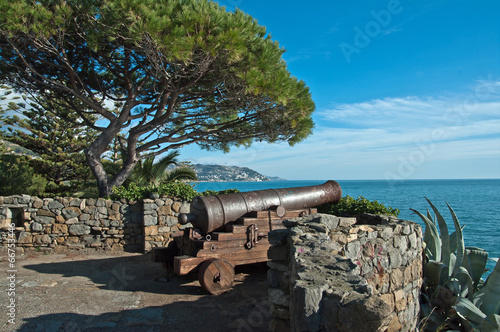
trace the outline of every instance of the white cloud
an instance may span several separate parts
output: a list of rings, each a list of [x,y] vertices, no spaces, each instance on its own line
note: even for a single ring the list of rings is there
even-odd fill
[[[464,177],[480,177],[476,169],[488,169],[487,177],[499,173],[496,177],[500,177],[500,170],[495,170],[496,165],[500,164],[500,100],[495,91],[500,89],[500,82],[488,81],[488,85],[479,81],[470,94],[466,95],[428,98],[412,96],[400,98],[384,98],[349,104],[341,104],[329,109],[319,110],[315,115],[316,128],[313,135],[303,142],[293,147],[284,144],[274,144],[258,143],[247,149],[235,149],[229,154],[214,153],[199,155],[195,158],[197,162],[247,166],[268,175],[275,175],[291,179],[325,179],[330,178],[349,179],[384,178],[386,172],[397,172],[403,162],[410,160],[414,163],[414,170],[409,174],[403,174],[405,178],[426,176],[447,177],[445,167],[452,167]]]

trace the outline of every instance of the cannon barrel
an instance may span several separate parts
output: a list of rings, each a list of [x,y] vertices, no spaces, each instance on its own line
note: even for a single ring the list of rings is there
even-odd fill
[[[185,224],[190,223],[204,234],[206,234],[219,229],[226,224],[234,221],[243,216],[249,212],[267,210],[273,208],[278,208],[288,210],[308,208],[314,207],[326,203],[335,203],[339,202],[342,196],[341,186],[335,181],[331,180],[321,185],[276,189],[271,189],[221,195],[203,196],[196,196],[192,201],[189,214],[180,214],[178,218],[181,224]]]

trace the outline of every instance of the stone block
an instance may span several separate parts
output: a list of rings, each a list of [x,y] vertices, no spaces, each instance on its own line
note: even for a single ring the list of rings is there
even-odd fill
[[[48,207],[50,210],[59,209],[63,209],[64,207],[64,205],[60,202],[56,200],[50,200],[48,203]]]
[[[393,319],[393,313],[390,306],[377,297],[369,297],[363,299],[363,298],[352,301],[349,305],[341,307],[339,311],[339,318],[343,331],[385,331]]]
[[[339,222],[339,227],[350,227],[355,224],[356,224],[356,218],[340,217]]]
[[[390,321],[388,328],[387,326],[386,332],[392,332],[401,331],[403,327],[400,322],[398,316],[395,314],[392,315],[391,323]]]
[[[96,208],[97,212],[102,215],[104,216],[108,216],[108,208],[105,206],[100,206]]]
[[[157,224],[158,220],[158,218],[154,216],[149,215],[145,215],[144,218],[144,226],[152,226]]]
[[[411,232],[411,226],[409,224],[405,224],[403,225],[402,226],[402,232],[400,232],[404,235],[409,235]]]
[[[185,200],[184,203],[183,201],[179,210],[179,213],[190,213],[190,203],[186,202]]]
[[[36,235],[35,238],[35,243],[38,244],[42,244],[44,245],[49,244],[51,243],[51,239],[49,235],[45,234],[43,235]]]
[[[166,223],[166,225],[171,227],[176,225],[178,224],[178,220],[177,217],[167,216]]]
[[[63,217],[67,220],[72,218],[76,218],[80,216],[82,212],[81,211],[78,207],[68,207],[61,210]]]
[[[90,226],[81,224],[73,224],[69,226],[69,234],[74,235],[83,235],[90,234],[91,230]]]
[[[106,200],[102,198],[98,198],[97,202],[95,204],[96,207],[106,207]]]
[[[321,319],[320,304],[322,300],[324,291],[328,289],[328,286],[324,283],[304,282],[299,280],[295,284],[292,290],[292,293],[290,297],[290,313],[296,323],[295,327],[301,331],[320,331]]]
[[[411,234],[410,234],[408,238],[410,246],[410,249],[416,249],[418,244],[417,241],[417,237],[415,232]]]
[[[17,243],[22,244],[29,244],[33,241],[31,233],[27,232],[21,232],[19,235],[17,242]]]
[[[394,295],[391,293],[387,294],[383,294],[379,296],[382,301],[388,305],[392,309],[390,310],[394,310],[395,304]]]
[[[391,271],[390,276],[390,292],[394,292],[398,290],[402,289],[403,283],[403,274],[402,270],[398,268]]]
[[[78,217],[80,221],[84,221],[83,222],[90,220],[91,216],[90,214],[84,213],[82,214]]]
[[[389,251],[389,256],[390,268],[393,269],[401,267],[402,263],[402,257],[400,252],[399,251],[399,250],[392,248],[390,248]]]
[[[74,217],[76,218],[72,218],[65,221],[65,224],[71,225],[74,224],[78,224],[79,222],[78,218]]]
[[[26,211],[24,211],[23,214],[23,220],[29,221],[32,220],[31,215],[31,213]]]
[[[97,220],[88,220],[84,222],[84,224],[90,226],[94,227],[98,227],[100,226],[100,222]]]
[[[113,204],[112,202],[111,209],[112,211],[119,212],[120,210],[121,204],[120,204],[116,202],[114,202]]]
[[[77,207],[79,208],[82,202],[82,200],[78,198],[74,198],[70,200],[69,205],[71,207]]]
[[[39,209],[36,214],[38,216],[43,216],[55,218],[56,216],[57,215],[53,212],[49,210],[41,209]]]
[[[386,241],[393,237],[393,233],[394,235],[392,228],[388,227],[384,227],[382,231],[379,231],[379,236],[385,241]]]
[[[156,226],[148,226],[144,227],[144,235],[147,236],[154,236],[158,234],[158,227]]]
[[[407,285],[412,283],[413,279],[413,274],[412,269],[413,271],[413,267],[414,266],[410,265],[405,268],[404,268],[403,272],[403,276],[404,284]]]
[[[159,208],[158,207],[155,203],[144,203],[143,208],[144,206],[144,212],[149,211],[155,211]]]
[[[38,209],[42,208],[43,206],[43,201],[40,199],[37,198],[33,200],[32,207]]]
[[[167,216],[171,214],[172,212],[172,210],[170,206],[169,205],[165,205],[161,207],[157,210],[158,215],[161,216]]]
[[[179,213],[182,205],[180,202],[176,201],[171,205],[172,210],[177,213]]]
[[[345,256],[354,260],[356,260],[358,257],[361,250],[361,243],[358,241],[354,241],[347,244],[345,252]]]
[[[31,225],[31,230],[35,232],[39,232],[43,230],[43,228],[42,224],[35,222],[34,221]]]
[[[39,223],[42,224],[51,224],[55,222],[55,218],[51,217],[43,216],[34,216],[34,220]]]
[[[163,227],[159,227],[158,230],[159,233],[169,233],[171,231],[170,227],[166,226],[161,226]]]
[[[340,245],[345,245],[347,242],[347,235],[341,232],[335,232],[330,234],[330,239],[333,240],[331,241]]]

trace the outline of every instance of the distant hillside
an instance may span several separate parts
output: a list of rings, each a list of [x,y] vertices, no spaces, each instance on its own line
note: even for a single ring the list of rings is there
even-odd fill
[[[193,166],[197,174],[199,181],[216,182],[243,181],[271,181],[268,177],[261,174],[247,167],[229,166],[217,165],[213,165],[195,164]]]
[[[32,151],[13,143],[3,140],[0,139],[0,145],[2,145],[3,144],[6,150],[5,153],[8,154],[25,155],[34,157],[38,156],[33,152]]]

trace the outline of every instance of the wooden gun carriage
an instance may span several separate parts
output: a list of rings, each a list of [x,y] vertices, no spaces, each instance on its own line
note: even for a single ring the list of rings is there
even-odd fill
[[[341,200],[342,192],[339,184],[334,181],[328,181],[322,185],[279,189],[272,189],[212,196],[198,196],[193,199],[189,214],[180,214],[178,218],[181,225],[190,223],[194,226],[173,235],[174,240],[168,248],[153,248],[153,261],[173,265],[174,274],[183,275],[197,271],[201,286],[212,294],[220,294],[230,289],[234,280],[234,266],[268,261],[267,252],[270,246],[267,237],[269,231],[284,228],[283,220],[312,214],[318,211],[313,207],[326,203],[336,203]]]

